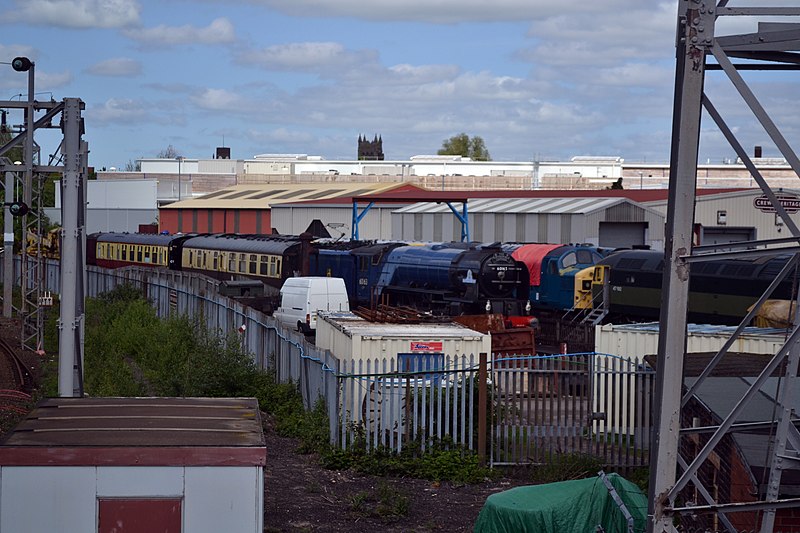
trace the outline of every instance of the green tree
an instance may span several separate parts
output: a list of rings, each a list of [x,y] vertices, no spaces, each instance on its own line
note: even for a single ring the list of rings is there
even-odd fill
[[[483,139],[479,136],[475,136],[471,138],[466,134],[462,132],[442,142],[442,148],[438,150],[437,155],[459,155],[470,158],[476,161],[491,161],[491,157]]]

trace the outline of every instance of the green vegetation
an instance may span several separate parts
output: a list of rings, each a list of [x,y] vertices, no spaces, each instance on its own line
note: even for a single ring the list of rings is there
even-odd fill
[[[532,468],[532,480],[538,483],[550,483],[564,481],[581,479],[596,476],[598,472],[604,468],[604,464],[601,459],[591,455],[575,453],[568,454],[558,454],[551,456],[550,461],[546,464]]]
[[[483,139],[479,136],[475,136],[471,138],[465,133],[459,133],[442,142],[442,146],[437,152],[438,155],[459,155],[470,158],[475,161],[491,161],[491,157]]]
[[[367,452],[364,442],[359,440],[346,450],[329,447],[323,454],[321,458],[326,467],[334,469],[352,469],[365,474],[384,476],[401,476],[438,481],[451,481],[459,483],[477,483],[490,477],[495,473],[480,465],[477,455],[455,444],[449,438],[428,443],[424,451],[419,440],[411,446],[406,446],[398,453],[385,447],[379,447]]]
[[[363,473],[404,476],[441,481],[449,480],[461,483],[479,482],[491,474],[489,470],[480,466],[477,456],[448,440],[427,443],[423,454],[421,441],[399,453],[386,449],[367,452],[363,436],[346,451],[329,445],[329,421],[324,403],[320,401],[310,410],[306,410],[296,384],[277,382],[274,374],[262,371],[256,367],[235,336],[222,339],[201,327],[200,323],[187,317],[161,319],[135,286],[125,285],[87,302],[86,314],[84,391],[91,396],[161,396],[254,397],[258,399],[260,408],[268,414],[278,434],[299,439],[299,452],[318,454],[322,463],[329,468],[351,468]],[[44,387],[47,395],[57,396],[57,363],[52,362]],[[55,317],[49,316],[46,341],[57,347]],[[379,514],[398,514],[399,509],[384,510],[378,504]],[[402,498],[392,504],[400,505]]]
[[[369,491],[363,491],[352,496],[350,503],[350,511],[360,516],[374,516],[382,518],[392,518],[405,516],[409,513],[410,505],[409,498],[396,489],[392,488],[385,482],[381,482],[376,489]]]

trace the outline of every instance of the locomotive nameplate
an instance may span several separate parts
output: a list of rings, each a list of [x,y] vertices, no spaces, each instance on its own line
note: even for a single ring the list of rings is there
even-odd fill
[[[777,194],[776,196],[783,208],[789,213],[794,213],[800,211],[800,200],[797,196],[784,194]],[[762,195],[762,196],[755,198],[753,202],[754,207],[766,213],[772,213],[777,212],[766,195]]]

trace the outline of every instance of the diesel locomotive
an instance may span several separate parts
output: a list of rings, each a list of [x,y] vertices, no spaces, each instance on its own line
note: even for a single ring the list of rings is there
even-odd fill
[[[599,261],[597,265],[582,270],[575,278],[575,291],[576,307],[587,309],[605,305],[612,321],[653,321],[659,318],[661,303],[661,291],[664,263],[664,252],[649,250],[619,250]],[[689,322],[728,325],[737,325],[785,265],[790,255],[777,255],[772,257],[746,258],[701,261],[690,264],[688,315]],[[797,284],[790,274],[776,289],[770,298],[781,300],[793,300]]]

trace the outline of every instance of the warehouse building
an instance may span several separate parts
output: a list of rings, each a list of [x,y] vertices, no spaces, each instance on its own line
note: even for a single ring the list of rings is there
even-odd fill
[[[697,195],[695,212],[695,245],[722,244],[732,242],[782,238],[792,236],[785,226],[784,221],[778,216],[767,198],[760,189],[739,189],[737,190],[722,190],[712,194]],[[800,190],[779,188],[773,190],[796,225],[800,226]],[[646,206],[666,215],[667,207],[667,198],[646,202]]]
[[[468,204],[470,239],[476,241],[578,243],[588,243],[609,247],[650,246],[655,249],[664,249],[664,215],[653,209],[642,206],[626,198],[614,197],[549,197],[545,198],[485,198],[471,200]],[[434,203],[420,203],[398,209],[393,215],[393,237],[404,240],[440,241],[460,240],[462,225],[447,206]]]
[[[393,183],[283,184],[259,184],[237,185],[225,188],[198,198],[189,199],[163,206],[159,209],[159,230],[171,233],[206,233],[270,234],[273,229],[271,208],[279,204],[315,200],[329,200],[337,198],[351,198],[356,195],[373,194],[391,191],[417,190],[415,186]],[[290,232],[296,234],[305,230],[313,219],[312,217],[299,232]]]

